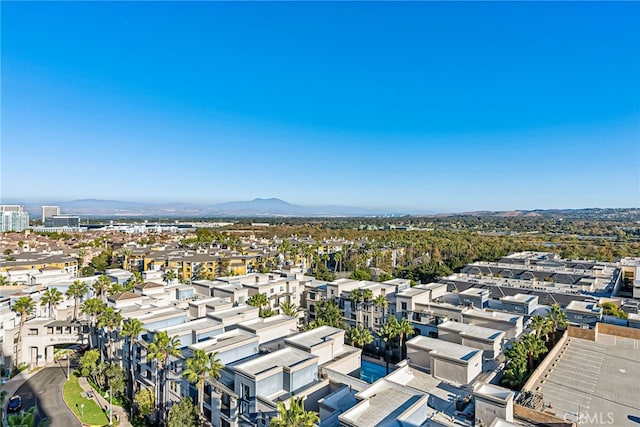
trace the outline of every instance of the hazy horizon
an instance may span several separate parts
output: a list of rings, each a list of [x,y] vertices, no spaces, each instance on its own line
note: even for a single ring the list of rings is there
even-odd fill
[[[404,211],[457,212],[640,206],[640,4],[636,2],[451,2],[357,3],[93,2],[3,2],[1,18],[2,140],[0,163],[0,200],[66,201],[89,198],[150,203],[219,203],[275,197],[300,206],[331,205]]]

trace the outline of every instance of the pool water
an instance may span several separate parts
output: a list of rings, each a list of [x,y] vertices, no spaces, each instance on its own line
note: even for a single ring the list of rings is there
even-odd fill
[[[364,360],[362,360],[361,363],[360,375],[360,379],[368,383],[372,383],[385,376],[386,376],[386,366],[378,364]],[[392,372],[392,368],[390,365],[389,372]]]

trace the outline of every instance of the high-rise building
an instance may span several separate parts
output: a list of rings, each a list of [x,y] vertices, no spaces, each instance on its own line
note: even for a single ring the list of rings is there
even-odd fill
[[[80,220],[79,216],[75,215],[54,215],[49,217],[45,221],[45,227],[79,227]]]
[[[13,231],[22,231],[29,228],[29,216],[27,212],[19,211],[0,211],[0,232]]]
[[[46,222],[46,218],[57,215],[60,215],[60,207],[58,206],[42,206],[42,221],[43,225]]]
[[[24,207],[20,205],[0,205],[0,212],[24,212]]]

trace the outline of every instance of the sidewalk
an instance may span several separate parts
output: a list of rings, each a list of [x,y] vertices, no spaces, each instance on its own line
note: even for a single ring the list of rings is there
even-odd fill
[[[80,386],[84,392],[91,391],[93,394],[93,400],[96,401],[99,406],[104,409],[108,418],[109,407],[110,407],[108,399],[106,399],[99,393],[90,385],[85,377],[79,377],[78,382]],[[132,424],[129,422],[128,415],[125,409],[119,406],[112,405],[113,411],[113,420],[115,425],[115,419],[119,420],[119,426],[124,427],[132,427]]]

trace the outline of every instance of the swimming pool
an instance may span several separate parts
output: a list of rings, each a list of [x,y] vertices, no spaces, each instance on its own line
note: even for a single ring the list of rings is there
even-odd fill
[[[379,365],[370,361],[362,360],[361,363],[360,375],[360,379],[365,381],[368,383],[372,383],[385,376],[386,376],[386,367],[383,365]],[[390,365],[389,372],[394,371]]]

